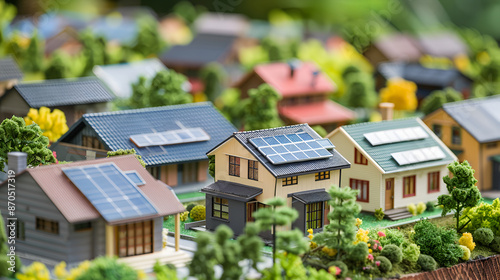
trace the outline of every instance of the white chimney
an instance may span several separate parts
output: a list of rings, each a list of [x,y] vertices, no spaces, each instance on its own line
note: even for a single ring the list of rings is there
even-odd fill
[[[379,107],[382,118],[382,120],[393,120],[393,117],[394,103],[384,102],[379,104]]]
[[[17,174],[21,172],[27,168],[27,153],[21,152],[9,152],[8,155],[8,164],[9,170],[12,170]]]
[[[96,158],[96,153],[95,151],[87,150],[86,151],[86,160],[95,160]]]

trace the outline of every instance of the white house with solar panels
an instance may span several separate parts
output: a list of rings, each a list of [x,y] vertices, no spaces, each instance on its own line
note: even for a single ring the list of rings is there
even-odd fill
[[[175,233],[175,248],[163,247],[163,216],[175,215],[176,222],[179,226],[179,213],[186,211],[172,190],[172,189],[150,175],[133,155],[121,156],[63,164],[55,164],[31,168],[26,166],[26,154],[18,152],[9,153],[9,165],[15,173],[16,211],[8,217],[8,195],[0,195],[0,210],[7,225],[7,218],[15,218],[16,226],[16,254],[23,261],[41,261],[50,265],[64,261],[71,267],[83,261],[93,259],[99,256],[114,256],[134,267],[148,270],[152,268],[157,259],[161,262],[186,263],[190,258],[185,252],[179,251],[179,229]],[[6,194],[12,182],[4,181],[0,186],[0,191]]]
[[[306,124],[261,130],[241,132],[236,132],[207,153],[210,156],[215,156],[215,182],[203,188],[202,192],[206,193],[206,226],[207,230],[214,230],[219,225],[224,224],[232,228],[236,235],[241,234],[246,223],[253,221],[253,212],[262,207],[266,207],[265,201],[274,197],[281,197],[286,199],[288,204],[299,212],[299,217],[291,227],[301,229],[305,234],[307,229],[322,230],[323,226],[328,223],[327,214],[330,208],[327,202],[331,199],[327,191],[333,185],[339,185],[341,170],[350,167],[350,163],[342,156],[328,139],[323,139],[312,129]]]
[[[436,201],[439,195],[448,193],[442,178],[448,174],[447,165],[457,159],[454,155],[428,127],[418,118],[355,124],[337,128],[326,137],[335,143],[336,148],[345,158],[351,162],[351,168],[342,172],[341,185],[360,190],[356,201],[361,205],[363,210],[373,212],[377,209],[382,208],[390,219],[397,219],[409,216],[407,212],[392,209],[405,208],[411,203]]]

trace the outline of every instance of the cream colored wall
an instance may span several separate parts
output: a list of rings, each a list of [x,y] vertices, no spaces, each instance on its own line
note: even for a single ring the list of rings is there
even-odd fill
[[[480,145],[475,138],[464,129],[461,129],[461,145],[455,145],[451,143],[452,127],[455,126],[461,126],[442,109],[440,109],[425,117],[423,121],[431,131],[434,124],[442,125],[442,135],[441,140],[449,149],[463,150],[463,152],[457,157],[460,162],[467,160],[475,171],[475,176],[478,181],[477,186],[481,189],[491,189],[491,175],[488,179],[483,173],[483,170],[491,170],[491,163],[488,163],[488,159],[484,154],[481,158]],[[486,162],[486,165],[481,165],[481,161]]]
[[[368,155],[363,150],[358,147],[358,150],[369,160],[367,165],[358,164],[354,163],[354,147],[357,145],[342,128],[338,128],[328,136],[331,142],[335,145],[338,152],[351,163],[351,168],[342,170],[341,179],[341,187],[349,186],[350,182],[350,179],[364,180],[369,181],[369,202],[358,202],[361,206],[363,211],[368,211],[373,212],[378,208],[383,207],[383,203],[384,199],[380,191],[382,182],[382,173],[380,169]],[[385,190],[385,185],[383,189]]]
[[[288,205],[291,206],[291,199],[286,196],[292,193],[324,188],[326,191],[333,185],[338,185],[340,170],[334,170],[330,172],[330,179],[327,180],[315,181],[315,173],[298,176],[298,185],[282,186],[282,179],[276,179],[263,165],[259,163],[258,176],[258,181],[248,179],[248,160],[256,160],[256,158],[233,137],[226,142],[210,153],[209,155],[215,155],[215,181],[222,180],[238,183],[250,186],[258,187],[263,189],[263,193],[255,198],[262,203],[267,200],[276,196],[287,199]],[[240,177],[233,176],[229,175],[229,156],[233,156],[240,157]]]
[[[416,204],[420,202],[437,201],[438,195],[447,194],[448,192],[442,178],[448,174],[447,165],[442,165],[434,167],[390,174],[384,174],[382,177],[382,182],[389,178],[394,178],[394,208],[398,208],[405,207],[412,203]],[[416,189],[415,196],[403,198],[403,177],[414,175],[416,176]],[[440,171],[440,181],[439,192],[428,193],[428,173]],[[382,203],[381,205],[385,205],[385,188],[380,188]]]
[[[480,163],[481,169],[476,169],[475,176],[478,181],[478,187],[480,187],[480,190],[489,190],[493,188],[493,179],[492,181],[493,173],[493,166],[492,162],[490,158],[495,155],[500,155],[500,141],[495,141],[497,142],[492,142],[488,143],[480,144],[480,153],[481,159]]]

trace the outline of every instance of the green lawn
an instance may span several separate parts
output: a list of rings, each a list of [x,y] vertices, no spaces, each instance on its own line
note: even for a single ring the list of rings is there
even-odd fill
[[[187,223],[192,222],[194,221],[190,218],[188,218],[185,223],[181,221],[180,230],[181,235],[184,235],[196,238],[198,232],[193,230],[187,230],[184,228],[184,224]],[[175,219],[173,215],[167,217],[169,218],[163,222],[163,227],[168,229],[170,233],[171,232],[175,232]]]

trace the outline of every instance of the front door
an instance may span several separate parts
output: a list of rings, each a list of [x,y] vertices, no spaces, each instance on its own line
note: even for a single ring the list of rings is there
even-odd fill
[[[394,178],[388,178],[390,179],[386,179],[385,186],[385,209],[386,211],[394,208]]]
[[[492,189],[495,190],[500,190],[500,156],[496,156],[492,157]]]

